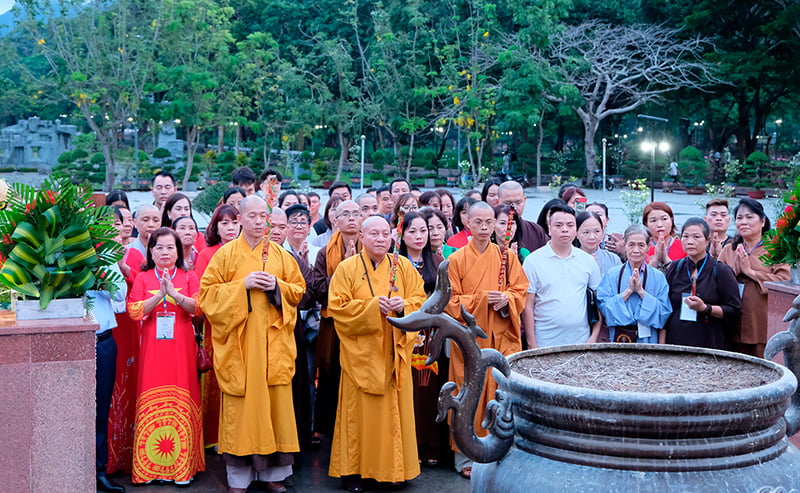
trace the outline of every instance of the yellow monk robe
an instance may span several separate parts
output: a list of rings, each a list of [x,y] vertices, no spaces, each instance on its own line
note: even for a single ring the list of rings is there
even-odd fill
[[[500,248],[491,242],[483,253],[479,253],[472,240],[466,246],[450,255],[449,276],[452,287],[452,298],[446,309],[448,314],[462,322],[460,304],[475,317],[478,325],[488,335],[488,339],[475,338],[480,348],[494,348],[506,356],[521,351],[521,314],[525,305],[529,282],[516,255],[512,253],[509,257],[505,284],[501,289],[499,282],[499,275],[502,259]],[[489,401],[494,399],[496,384],[492,378],[487,375],[482,396],[475,418],[475,430],[483,430],[480,424],[484,418],[486,405]],[[463,357],[457,346],[451,342],[450,379],[460,387],[464,380],[464,368]],[[488,291],[501,291],[509,297],[508,316],[504,317],[488,303]],[[485,430],[478,435],[486,435]]]
[[[389,255],[375,268],[364,250],[360,254],[344,260],[337,268],[330,282],[328,308],[341,341],[340,359],[342,368],[336,420],[332,444],[329,474],[335,477],[354,474],[384,482],[398,482],[411,479],[419,475],[413,403],[413,385],[410,362],[417,332],[406,333],[390,325],[379,309],[378,296],[388,296],[390,283],[390,260]],[[404,315],[418,310],[426,298],[422,279],[406,257],[400,257],[397,272],[397,290],[391,294],[405,300]]]
[[[262,245],[251,248],[242,234],[238,239],[226,244],[214,255],[201,280],[200,304],[214,329],[212,336],[214,366],[222,394],[219,436],[219,452],[242,456],[254,454],[267,455],[276,452],[298,452],[299,446],[293,409],[291,383],[295,368],[296,346],[294,340],[294,330],[297,314],[297,306],[305,290],[305,282],[295,259],[275,242],[271,244],[265,271],[277,277],[280,307],[268,301],[267,293],[257,290],[246,290],[244,279],[250,272],[262,270]]]

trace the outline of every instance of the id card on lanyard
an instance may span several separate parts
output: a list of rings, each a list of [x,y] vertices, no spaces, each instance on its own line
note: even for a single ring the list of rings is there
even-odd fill
[[[170,340],[174,339],[175,320],[176,314],[167,310],[167,306],[166,295],[162,300],[162,310],[156,313],[156,340]],[[169,274],[168,269],[164,268],[162,276],[159,276],[157,268],[155,271],[156,276],[160,283],[163,278],[169,277],[171,280],[177,272],[177,266],[171,277]]]
[[[702,264],[697,271],[695,276],[692,275],[687,262],[687,274],[691,283],[691,293],[682,293],[682,300],[680,314],[680,320],[696,322],[697,320],[697,312],[689,307],[686,303],[686,298],[690,296],[697,297],[697,280],[700,276],[705,266],[709,256],[707,254]]]

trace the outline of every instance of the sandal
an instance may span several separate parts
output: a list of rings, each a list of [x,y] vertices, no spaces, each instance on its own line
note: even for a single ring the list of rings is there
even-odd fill
[[[472,467],[469,466],[462,468],[459,474],[464,478],[467,479],[471,479],[471,475]]]
[[[432,459],[426,459],[424,462],[425,467],[434,468],[438,466],[439,461],[436,459],[430,458]]]

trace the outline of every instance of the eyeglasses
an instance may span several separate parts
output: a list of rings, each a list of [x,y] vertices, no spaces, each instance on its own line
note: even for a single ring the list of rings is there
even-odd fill
[[[470,224],[474,226],[478,229],[480,229],[485,224],[488,228],[492,228],[493,227],[495,223],[495,219],[488,219],[484,221],[484,220],[479,219],[475,219],[471,221],[470,220]]]
[[[346,211],[336,215],[337,218],[356,218],[356,219],[361,217],[361,213],[357,211],[352,212],[348,211]]]
[[[413,212],[418,210],[420,208],[415,204],[410,205],[402,206],[401,209],[405,212]]]
[[[308,221],[291,221],[288,223],[290,227],[294,228],[303,227],[308,225]]]

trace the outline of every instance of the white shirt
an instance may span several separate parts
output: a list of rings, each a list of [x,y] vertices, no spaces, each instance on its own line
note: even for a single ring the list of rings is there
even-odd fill
[[[576,247],[571,247],[571,253],[565,258],[558,257],[549,243],[530,254],[523,263],[523,269],[530,283],[528,293],[535,296],[534,315],[535,323],[536,345],[540,347],[585,343],[590,334],[587,317],[586,288],[597,289],[602,277],[597,263],[592,256]]]

